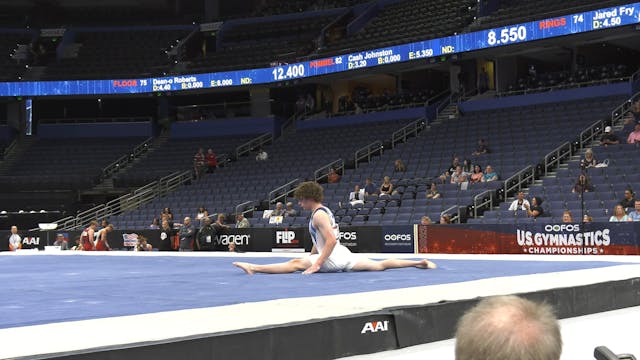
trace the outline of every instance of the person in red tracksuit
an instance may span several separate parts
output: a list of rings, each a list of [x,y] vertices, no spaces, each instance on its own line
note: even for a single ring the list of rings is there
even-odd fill
[[[82,247],[84,251],[95,251],[94,238],[94,234],[98,226],[97,221],[91,221],[88,227],[84,229],[81,235],[81,241]]]
[[[109,251],[112,249],[111,248],[107,240],[108,233],[112,231],[113,230],[113,226],[112,224],[108,224],[101,232],[100,230],[97,240],[95,250],[98,251]]]

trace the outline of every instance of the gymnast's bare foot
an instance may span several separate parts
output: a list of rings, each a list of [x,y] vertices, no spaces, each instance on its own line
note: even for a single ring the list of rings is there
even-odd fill
[[[417,268],[426,269],[436,269],[437,267],[438,266],[434,263],[426,259],[423,260],[419,263],[421,264],[416,265]]]
[[[243,262],[234,262],[233,265],[243,270],[249,275],[253,275],[254,273],[254,272],[252,268],[252,264]]]

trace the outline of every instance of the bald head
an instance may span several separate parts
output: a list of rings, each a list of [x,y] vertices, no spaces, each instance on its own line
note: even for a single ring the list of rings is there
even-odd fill
[[[503,296],[485,299],[469,311],[460,319],[456,336],[456,360],[559,360],[562,347],[562,343],[559,325],[552,308],[548,305],[532,302],[528,300],[514,296]]]

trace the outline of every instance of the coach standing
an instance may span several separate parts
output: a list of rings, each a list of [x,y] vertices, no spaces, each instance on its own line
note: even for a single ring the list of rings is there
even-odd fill
[[[19,249],[21,249],[22,244],[22,240],[19,234],[18,233],[18,229],[16,226],[12,226],[11,229],[11,234],[8,240],[9,242],[9,250],[11,251],[15,251]]]
[[[193,251],[193,243],[195,235],[195,228],[191,221],[191,217],[185,217],[183,225],[180,229],[178,233],[179,237],[179,251]]]

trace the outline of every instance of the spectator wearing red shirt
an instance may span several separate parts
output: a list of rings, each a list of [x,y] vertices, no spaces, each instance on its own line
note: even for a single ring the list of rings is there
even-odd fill
[[[194,165],[194,171],[196,178],[200,178],[200,177],[205,166],[205,156],[204,152],[202,148],[200,148],[196,154],[195,153],[193,161]]]
[[[330,168],[328,175],[328,183],[338,183],[340,180],[340,175],[332,168]]]
[[[211,148],[207,150],[206,158],[206,162],[208,167],[208,171],[209,173],[213,172],[216,167],[217,169],[218,164],[217,157],[216,155]]]

